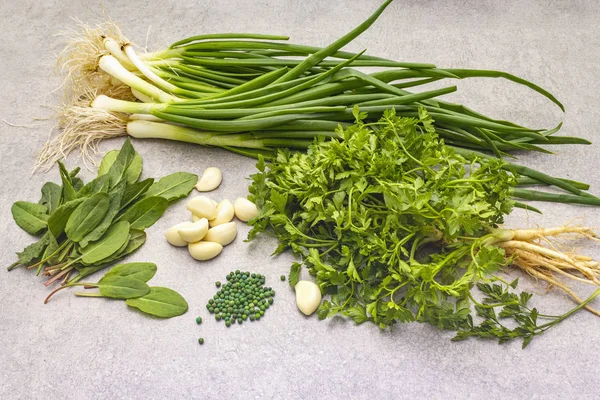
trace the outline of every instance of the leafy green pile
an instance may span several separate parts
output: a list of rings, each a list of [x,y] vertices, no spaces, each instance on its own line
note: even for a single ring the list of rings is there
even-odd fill
[[[532,337],[563,318],[557,317],[542,329],[537,324],[537,311],[527,308],[528,293],[518,297],[507,290],[517,282],[510,284],[493,275],[507,263],[504,250],[492,244],[497,237],[495,229],[512,209],[511,188],[517,184],[518,176],[505,170],[504,161],[483,157],[465,158],[446,146],[436,133],[431,116],[422,108],[417,118],[397,117],[393,109],[386,112],[379,122],[368,124],[361,122],[366,116],[355,108],[356,124],[346,129],[338,128],[339,139],[315,141],[306,154],[279,151],[276,158],[267,168],[261,158],[258,164],[259,173],[252,175],[251,198],[261,210],[261,215],[250,222],[253,227],[249,235],[250,240],[261,231],[273,232],[279,241],[275,254],[290,248],[302,261],[324,292],[331,294],[331,299],[323,302],[318,311],[320,320],[339,314],[349,317],[357,323],[370,321],[384,328],[399,322],[426,322],[444,329],[459,330],[456,340],[472,336],[498,338],[501,342],[523,336],[525,346]],[[495,309],[500,309],[500,318],[512,318],[517,327],[509,330],[499,322]],[[301,265],[295,262],[290,273],[290,284],[294,286]],[[471,292],[477,282],[485,300],[479,304]],[[474,325],[471,304],[485,321],[479,326]],[[504,297],[495,294],[499,290]]]
[[[157,266],[153,263],[139,262],[117,265],[105,274],[97,283],[72,283],[62,286],[55,290],[46,298],[45,303],[58,291],[73,286],[82,286],[86,289],[98,288],[100,293],[75,293],[76,296],[93,297],[102,297],[125,300],[127,305],[136,308],[145,313],[164,318],[176,317],[183,314],[188,310],[188,305],[184,298],[174,290],[163,287],[151,287],[146,284],[156,274]]]
[[[126,140],[121,150],[108,152],[103,159],[96,178],[86,184],[77,176],[79,167],[70,172],[59,162],[62,185],[50,182],[43,184],[41,200],[37,203],[18,201],[13,204],[11,211],[16,224],[32,235],[42,235],[39,240],[18,253],[18,261],[10,266],[9,270],[21,265],[37,269],[38,276],[43,268],[45,275],[52,276],[46,285],[60,279],[65,284],[74,272],[79,273],[68,282],[76,282],[88,275],[111,265],[138,249],[146,240],[145,230],[159,220],[171,201],[188,195],[198,180],[196,175],[184,172],[174,173],[156,181],[152,178],[139,180],[142,170],[142,158],[134,149],[130,141]]]

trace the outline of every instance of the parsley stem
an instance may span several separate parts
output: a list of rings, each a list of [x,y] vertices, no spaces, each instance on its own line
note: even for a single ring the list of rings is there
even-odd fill
[[[519,301],[516,301],[504,303],[500,303],[484,304],[479,302],[473,297],[471,292],[469,290],[468,295],[469,298],[476,306],[484,308],[493,308],[503,306],[513,305],[517,305],[520,304]]]
[[[16,261],[7,268],[8,271],[12,271],[14,269],[21,264],[20,263],[19,261]]]
[[[557,324],[561,322],[580,310],[593,300],[600,295],[600,288],[598,288],[585,300],[571,310],[559,317],[555,320],[539,326],[538,325],[537,329],[544,331]]]

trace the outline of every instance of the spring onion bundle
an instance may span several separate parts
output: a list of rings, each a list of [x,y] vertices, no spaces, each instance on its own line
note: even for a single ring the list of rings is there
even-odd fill
[[[420,105],[436,120],[436,128],[447,143],[459,147],[491,152],[498,156],[514,150],[546,151],[538,145],[588,142],[582,139],[553,136],[561,126],[551,129],[532,129],[487,117],[463,106],[439,100],[440,96],[456,91],[455,85],[414,93],[406,89],[450,78],[499,77],[524,85],[548,98],[563,110],[562,104],[551,94],[535,84],[505,72],[467,69],[441,69],[432,64],[397,61],[339,50],[371,26],[389,4],[388,0],[374,14],[353,30],[324,48],[288,43],[286,36],[229,33],[194,36],[174,43],[169,48],[150,53],[139,54],[114,24],[108,23],[96,29],[88,28],[66,48],[59,61],[68,78],[66,88],[71,94],[64,116],[62,135],[46,146],[40,158],[40,163],[45,163],[79,146],[90,147],[98,139],[127,133],[135,137],[163,138],[225,148],[248,155],[269,154],[277,147],[306,148],[317,135],[331,136],[338,125],[346,126],[353,121],[352,106],[358,104],[371,120],[377,120],[385,109],[394,108],[399,116],[416,116]],[[354,68],[384,67],[380,72],[368,73]]]
[[[389,4],[389,0],[360,25],[324,48],[287,43],[288,36],[240,33],[208,34],[190,37],[156,52],[138,54],[116,25],[109,22],[76,36],[59,57],[60,68],[66,73],[65,86],[67,96],[59,124],[62,128],[62,133],[46,144],[38,159],[38,166],[45,165],[77,148],[88,158],[100,139],[127,134],[137,138],[160,138],[218,147],[249,156],[270,158],[277,148],[306,149],[317,136],[337,137],[336,127],[347,128],[354,120],[353,107],[358,106],[368,122],[377,121],[386,109],[393,109],[400,117],[417,117],[421,107],[434,119],[436,131],[445,142],[467,155],[482,152],[501,157],[515,150],[549,152],[539,145],[570,144],[590,144],[585,139],[555,136],[561,125],[551,129],[533,129],[483,115],[464,106],[440,100],[440,96],[456,91],[456,85],[417,92],[406,90],[445,79],[462,79],[474,77],[503,78],[525,86],[546,97],[564,111],[562,104],[550,93],[533,83],[502,71],[438,68],[432,64],[396,61],[360,53],[345,52],[340,49],[370,27]],[[518,165],[506,164],[508,168],[529,179],[528,183],[555,185],[571,193],[566,197],[520,189],[514,191],[516,197],[599,205],[600,200],[584,192],[587,185],[554,178]],[[363,72],[371,67],[378,67],[379,72]]]

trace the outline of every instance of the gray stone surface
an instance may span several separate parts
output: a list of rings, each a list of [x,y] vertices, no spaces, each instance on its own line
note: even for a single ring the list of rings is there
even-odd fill
[[[184,250],[170,247],[161,235],[166,228],[188,217],[183,202],[176,203],[149,232],[148,243],[130,259],[153,261],[160,266],[153,283],[172,287],[184,294],[191,308],[185,316],[164,321],[137,314],[118,301],[76,298],[65,290],[45,306],[42,301],[49,290],[28,270],[0,273],[0,399],[218,398],[339,399],[431,398],[435,399],[526,398],[592,399],[600,397],[597,350],[600,346],[600,318],[581,312],[536,340],[524,351],[518,342],[502,345],[476,340],[460,343],[449,342],[452,335],[417,323],[396,327],[392,333],[367,324],[360,326],[338,319],[323,322],[302,316],[295,308],[293,292],[277,278],[287,271],[292,258],[288,255],[271,258],[274,241],[265,239],[249,244],[243,242],[247,228],[242,228],[238,239],[213,262],[195,263]],[[7,266],[30,237],[12,223],[9,204],[17,200],[37,200],[42,182],[59,178],[56,170],[31,176],[36,151],[41,147],[54,123],[46,119],[59,102],[58,79],[53,73],[53,58],[57,51],[55,32],[76,26],[70,16],[89,23],[103,20],[105,9],[133,42],[155,49],[186,36],[203,32],[251,31],[289,34],[296,43],[326,45],[360,23],[380,1],[168,1],[158,2],[122,1],[1,1],[0,22],[4,33],[0,43],[0,118],[13,124],[34,124],[28,128],[0,124],[0,236],[3,242],[0,266]],[[458,82],[460,92],[450,97],[490,114],[530,125],[552,126],[563,120],[562,134],[597,140],[600,59],[600,5],[594,1],[421,1],[395,1],[373,27],[347,47],[352,50],[368,49],[370,53],[397,59],[428,62],[447,67],[474,67],[507,70],[545,86],[566,104],[565,115],[540,96],[508,82],[493,80]],[[144,176],[161,176],[181,169],[200,173],[207,166],[220,166],[225,174],[222,186],[210,195],[217,199],[243,197],[254,161],[218,150],[156,141],[134,141],[135,148],[144,156]],[[228,329],[210,318],[203,305],[215,290],[213,283],[235,268],[264,272],[277,293],[276,302],[262,321]],[[589,182],[599,194],[598,146],[561,146],[557,155],[527,155],[522,162],[552,174]],[[506,220],[509,227],[579,223],[600,227],[600,216],[596,208],[541,204],[546,214],[540,216],[517,211]],[[573,306],[565,296],[553,292],[537,297],[532,301],[547,313],[560,313]],[[581,252],[600,259],[600,245],[579,242]],[[122,138],[102,143],[102,152],[120,146]],[[543,294],[540,288],[526,282],[522,286]],[[200,327],[193,320],[199,314],[206,319]],[[70,167],[82,163],[75,157],[68,158]],[[207,340],[203,347],[196,343],[199,335]]]

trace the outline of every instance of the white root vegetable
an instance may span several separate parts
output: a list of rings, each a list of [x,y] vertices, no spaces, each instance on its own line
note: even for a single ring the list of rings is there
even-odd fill
[[[305,315],[309,316],[316,311],[319,306],[321,302],[322,296],[320,289],[314,282],[301,280],[294,287],[296,295],[296,303],[299,310]]]
[[[592,228],[563,226],[554,228],[503,230],[497,231],[484,241],[484,245],[493,245],[503,248],[510,259],[512,265],[540,280],[567,293],[570,297],[578,303],[582,303],[581,299],[563,282],[558,277],[562,277],[579,282],[600,286],[600,271],[599,264],[587,256],[575,254],[571,252],[558,250],[556,245],[550,238],[568,237],[577,238],[585,238],[598,241],[598,237]],[[586,304],[585,308],[600,317],[600,312]]]
[[[217,211],[215,202],[209,198],[205,196],[197,196],[189,200],[185,207],[198,217],[205,218],[209,221],[217,217]]]
[[[203,241],[188,244],[188,250],[191,256],[195,259],[201,261],[209,260],[217,256],[222,252],[223,246],[218,243]]]
[[[257,217],[260,214],[255,204],[245,198],[237,198],[234,203],[235,216],[242,221],[246,222],[253,218]]]
[[[188,243],[197,242],[203,239],[209,230],[208,221],[206,218],[202,218],[197,221],[192,223],[188,223],[177,230],[180,237]]]
[[[170,228],[165,232],[165,236],[167,240],[170,244],[174,246],[181,247],[185,246],[189,243],[186,241],[179,235],[178,230],[188,225],[193,225],[189,222],[184,222],[174,226]]]
[[[221,184],[222,180],[222,174],[220,169],[216,167],[208,167],[203,173],[200,179],[195,187],[198,191],[202,192],[206,192],[214,190]]]
[[[218,243],[223,246],[230,244],[237,236],[237,226],[235,222],[229,222],[214,227],[209,229],[205,236],[203,240],[209,242],[213,242]]]
[[[227,198],[219,203],[216,208],[217,210],[217,217],[209,222],[210,226],[212,227],[230,222],[234,216],[234,207],[232,203]]]

